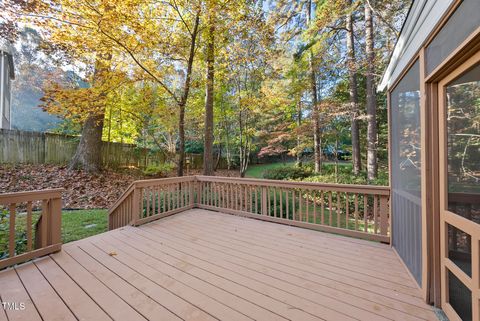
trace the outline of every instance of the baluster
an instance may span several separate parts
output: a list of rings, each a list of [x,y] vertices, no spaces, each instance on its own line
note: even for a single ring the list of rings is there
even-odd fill
[[[312,191],[313,201],[313,223],[316,224],[317,224],[317,204],[316,191]]]
[[[27,250],[30,251],[32,250],[32,203],[30,200],[27,204],[27,224],[26,228],[27,232]]]
[[[258,188],[256,185],[254,188],[255,204],[255,214],[258,214],[258,194],[257,192]]]
[[[273,216],[276,217],[277,217],[277,191],[275,187],[273,187],[274,203],[274,212]]]
[[[296,218],[296,208],[295,197],[296,199],[295,191],[296,190],[292,189],[292,217],[295,222]]]
[[[248,212],[248,185],[245,185],[244,188],[244,211],[247,212]]]
[[[355,205],[355,214],[354,212],[355,220],[355,229],[357,232],[358,228],[358,193],[355,193],[355,201],[354,199]]]
[[[345,194],[345,200],[346,198],[345,205],[345,215],[346,219],[345,224],[346,229],[349,229],[349,195],[346,191]]]
[[[303,197],[302,194],[302,190],[299,190],[299,195],[298,199],[299,203],[298,218],[299,221],[302,221],[303,219],[302,202]]]
[[[291,218],[289,216],[290,198],[290,193],[288,189],[286,191],[286,219],[287,219]]]
[[[329,191],[329,200],[328,198],[329,204],[329,226],[332,226],[332,191]]]
[[[306,190],[305,192],[306,198],[306,222],[310,222],[310,213],[309,204],[309,200],[310,194],[309,196],[310,190]]]
[[[377,234],[378,232],[378,197],[377,195],[373,195],[374,201],[374,207],[373,211],[374,219],[374,234]]]
[[[325,223],[325,219],[324,221],[325,216],[324,209],[324,192],[322,189],[321,194],[321,224],[324,225]]]
[[[239,204],[239,210],[242,211],[243,205],[243,190],[242,192],[243,186],[241,185],[242,184],[238,185]]]
[[[337,204],[336,208],[337,218],[337,227],[341,228],[341,195],[339,191],[336,192]]]
[[[367,232],[368,230],[368,195],[366,194],[362,195],[364,196],[364,232]]]
[[[14,204],[10,204],[9,209],[9,257],[11,257],[15,256],[15,247],[16,241],[15,239],[16,235],[15,230],[16,210],[16,203],[12,203]],[[47,234],[44,234],[44,240],[46,235]]]
[[[150,215],[150,189],[151,188],[147,187],[145,189],[146,206],[146,217],[149,217]]]
[[[280,188],[279,190],[280,202],[280,210],[279,217],[282,218],[283,218],[283,189]]]
[[[167,199],[166,186],[162,186],[163,203],[162,206],[162,212],[166,212],[167,211],[166,206]]]

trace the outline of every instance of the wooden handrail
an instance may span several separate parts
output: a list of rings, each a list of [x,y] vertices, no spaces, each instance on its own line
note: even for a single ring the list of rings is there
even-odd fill
[[[109,229],[118,228],[127,225],[138,225],[188,209],[196,207],[286,224],[331,232],[390,243],[390,221],[389,214],[390,188],[385,186],[348,185],[241,178],[210,176],[189,176],[185,177],[135,181],[109,211]]]
[[[188,208],[193,208],[194,204],[194,197],[193,186],[196,181],[195,176],[180,177],[145,180],[139,180],[132,183],[128,188],[109,210],[109,229],[114,229],[129,225],[136,225],[143,224],[149,221],[177,213]]]
[[[61,198],[61,193],[65,190],[62,188],[57,189],[52,189],[29,191],[6,193],[0,194],[0,205],[8,205],[13,203],[17,203],[47,199],[56,198]]]
[[[327,183],[305,182],[301,182],[281,180],[258,179],[244,178],[221,177],[217,176],[202,176],[199,175],[195,176],[198,181],[213,182],[236,183],[257,186],[262,186],[281,187],[296,188],[318,190],[318,189],[335,191],[346,192],[359,192],[368,194],[385,195],[390,195],[390,186],[384,186],[361,185],[347,184],[333,184]]]
[[[9,231],[8,232],[8,254],[5,259],[0,259],[0,269],[60,250],[62,242],[61,237],[61,213],[62,207],[61,194],[64,189],[52,189],[48,190],[34,191],[0,194],[0,204],[4,206],[8,212]],[[16,220],[18,216],[17,208],[26,209],[26,222],[25,231],[27,239],[25,241],[26,251],[20,252],[17,248],[18,241],[16,238]],[[34,222],[32,222],[34,210],[33,205],[34,202],[41,202],[41,214],[33,229]]]

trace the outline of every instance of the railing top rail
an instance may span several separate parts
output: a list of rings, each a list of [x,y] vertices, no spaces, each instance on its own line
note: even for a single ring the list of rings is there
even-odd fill
[[[170,183],[177,183],[191,181],[195,180],[196,176],[181,176],[183,177],[178,177],[164,178],[156,179],[138,180],[134,182],[135,186],[139,188],[146,187]]]
[[[108,214],[110,215],[124,200],[134,189],[135,187],[135,182],[132,182],[128,187],[121,195],[113,205],[109,207]]]
[[[333,191],[349,192],[356,193],[354,192],[381,195],[390,195],[390,186],[384,186],[361,185],[339,184],[333,184],[309,182],[299,182],[291,181],[273,180],[263,179],[241,178],[223,177],[215,176],[200,176],[195,176],[198,181],[211,182],[236,183],[243,184],[278,187],[298,188],[309,189],[317,189]]]
[[[1,194],[0,197],[0,205],[7,205],[13,203],[26,202],[40,200],[50,199],[57,198],[61,198],[61,195],[64,190],[65,189],[61,188],[56,189],[38,190],[32,191],[16,192]]]
[[[192,181],[196,180],[195,176],[184,176],[182,177],[178,177],[164,178],[156,179],[138,180],[131,183],[128,187],[121,195],[117,201],[109,208],[109,214],[115,211],[115,210],[132,191],[136,188],[142,188],[155,186],[165,184],[174,183],[178,183]]]

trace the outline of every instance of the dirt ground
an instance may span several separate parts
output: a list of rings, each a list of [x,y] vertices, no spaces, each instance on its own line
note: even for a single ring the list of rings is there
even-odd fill
[[[80,209],[107,208],[111,206],[129,185],[133,180],[154,178],[143,175],[141,171],[133,169],[115,171],[109,170],[105,170],[97,174],[93,174],[78,170],[69,170],[66,166],[44,165],[2,165],[0,168],[0,193],[16,192],[54,188],[64,188],[65,191],[62,196],[64,209]],[[238,176],[238,171],[219,170],[215,174],[218,176],[224,176],[233,177]],[[187,175],[201,174],[201,170],[191,170]],[[168,176],[175,176],[174,171]]]

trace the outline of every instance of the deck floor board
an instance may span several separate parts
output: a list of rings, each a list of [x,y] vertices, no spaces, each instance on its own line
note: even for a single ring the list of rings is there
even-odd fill
[[[366,320],[371,321],[394,320],[437,320],[433,310],[422,301],[420,291],[390,246],[382,244],[199,209],[193,209],[137,227],[125,227],[64,245],[62,251],[0,272],[0,301],[25,303],[25,310],[0,310],[0,320],[194,320],[299,320]]]

